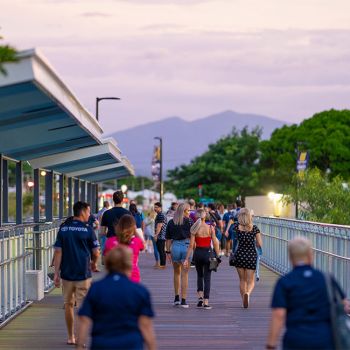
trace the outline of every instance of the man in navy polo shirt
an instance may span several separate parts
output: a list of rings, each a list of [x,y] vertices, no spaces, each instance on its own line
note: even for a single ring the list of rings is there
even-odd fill
[[[145,343],[148,350],[156,350],[156,340],[154,331],[152,318],[154,317],[150,294],[146,288],[140,284],[134,283],[129,279],[132,269],[132,251],[125,246],[120,245],[108,252],[105,263],[108,273],[105,278],[93,283],[87,295],[79,312],[79,320],[78,349],[83,349],[87,343],[89,330],[91,329],[91,344],[90,349],[137,350],[142,350]]]
[[[93,229],[86,224],[90,215],[90,208],[88,203],[78,201],[74,204],[73,209],[74,217],[63,224],[60,228],[56,238],[54,258],[55,275],[54,278],[55,286],[60,288],[60,281],[62,278],[62,283],[65,311],[65,317],[68,334],[67,344],[75,344],[74,327],[74,307],[75,301],[79,308],[91,284],[92,271],[97,271],[96,263],[99,256],[99,243]]]
[[[329,350],[335,348],[332,334],[330,312],[330,306],[324,274],[320,271],[312,267],[313,257],[311,242],[307,239],[303,237],[299,237],[290,241],[288,246],[290,259],[293,266],[293,270],[279,279],[275,287],[272,302],[272,317],[267,345],[265,349],[276,349],[279,336],[284,326],[287,328],[283,338],[283,349],[287,350],[296,349],[325,349]],[[343,300],[345,311],[349,312],[349,305],[345,298],[345,295],[335,280],[332,278],[333,287],[337,289]]]

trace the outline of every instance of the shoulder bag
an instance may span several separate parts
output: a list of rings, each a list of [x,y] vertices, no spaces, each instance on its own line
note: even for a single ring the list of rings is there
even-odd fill
[[[345,313],[344,308],[339,291],[335,287],[331,277],[329,274],[324,274],[330,306],[331,325],[335,348],[337,350],[341,350],[350,349],[350,317]]]

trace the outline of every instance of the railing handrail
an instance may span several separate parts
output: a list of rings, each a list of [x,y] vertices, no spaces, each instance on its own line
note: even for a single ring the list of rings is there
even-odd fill
[[[301,223],[306,224],[317,225],[327,227],[334,227],[338,228],[349,229],[350,231],[350,225],[331,224],[327,223],[318,222],[303,220],[298,219],[284,218],[272,216],[256,216],[254,217],[265,219],[272,219],[279,220],[301,224]]]

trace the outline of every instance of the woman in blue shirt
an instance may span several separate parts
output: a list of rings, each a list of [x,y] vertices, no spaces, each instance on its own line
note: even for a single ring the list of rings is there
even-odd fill
[[[108,274],[104,279],[93,283],[87,295],[79,312],[79,325],[78,348],[84,348],[87,340],[89,330],[92,325],[91,334],[91,349],[107,349],[122,350],[126,349],[135,350],[142,350],[144,342],[149,350],[156,350],[156,342],[152,319],[154,315],[151,303],[150,295],[147,289],[141,285],[131,282],[128,277],[131,273],[132,267],[132,253],[130,249],[119,245],[108,253],[105,260],[105,263]]]

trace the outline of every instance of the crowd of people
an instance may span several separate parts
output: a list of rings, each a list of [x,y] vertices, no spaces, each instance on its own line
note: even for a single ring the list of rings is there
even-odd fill
[[[216,271],[226,255],[230,265],[236,268],[240,283],[239,288],[243,308],[248,309],[255,284],[255,275],[259,261],[258,256],[262,253],[263,241],[259,228],[253,224],[253,213],[242,205],[240,200],[228,206],[210,204],[206,206],[191,199],[187,202],[173,204],[165,213],[160,202],[155,203],[152,210],[144,214],[138,210],[136,203],[131,202],[128,210],[123,207],[123,193],[117,190],[113,196],[114,207],[110,208],[107,201],[96,216],[92,217],[89,204],[82,202],[75,203],[73,209],[74,215],[60,226],[55,245],[54,263],[55,271],[54,280],[56,287],[62,286],[68,335],[67,344],[73,344],[82,349],[87,345],[89,331],[91,336],[91,349],[142,349],[144,344],[151,350],[156,349],[156,339],[152,321],[154,314],[149,291],[141,283],[139,264],[140,252],[145,251],[154,255],[156,269],[166,269],[167,263],[173,268],[174,299],[173,306],[188,309],[187,294],[190,267],[195,267],[197,276],[197,308],[211,311],[210,296],[212,271]],[[317,344],[327,344],[326,349],[333,349],[328,313],[330,307],[322,287],[322,273],[312,268],[311,246],[307,240],[299,238],[289,244],[289,253],[294,268],[292,272],[279,280],[274,291],[272,302],[273,311],[267,349],[275,349],[282,329],[285,324],[287,328],[283,343],[285,349],[303,349],[301,342],[307,341],[311,349],[324,349]],[[91,285],[92,272],[97,272],[100,252],[102,252],[101,261],[107,273],[105,277]],[[344,302],[344,308],[350,308],[336,280],[332,280]],[[319,323],[326,329],[319,338],[313,336]],[[74,331],[75,305],[78,310],[78,331]],[[309,308],[312,315],[304,314]],[[319,306],[323,297],[323,307]],[[309,287],[303,289],[304,284]]]

